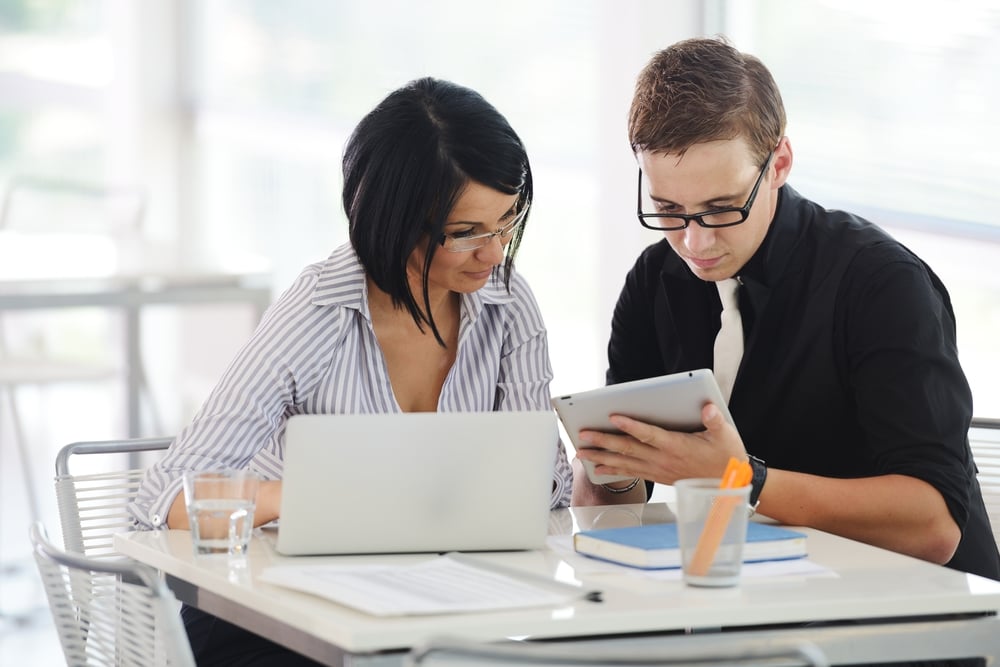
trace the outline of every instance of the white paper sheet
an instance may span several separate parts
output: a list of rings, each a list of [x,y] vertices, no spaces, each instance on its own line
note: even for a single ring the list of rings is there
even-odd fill
[[[487,564],[474,563],[462,556],[445,555],[423,562],[406,565],[286,565],[268,567],[261,572],[260,580],[321,596],[376,616],[410,615],[484,611],[563,604],[587,594],[582,589],[553,581],[536,580],[530,575],[522,576],[500,571]]]

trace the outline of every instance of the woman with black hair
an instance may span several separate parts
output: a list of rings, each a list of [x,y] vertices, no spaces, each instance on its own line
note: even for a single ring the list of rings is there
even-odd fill
[[[532,175],[524,145],[503,116],[476,91],[445,81],[424,77],[393,92],[363,118],[347,142],[343,160],[343,203],[350,225],[350,243],[335,249],[326,261],[308,266],[265,314],[250,340],[240,351],[189,426],[182,430],[164,458],[149,469],[131,511],[140,528],[188,528],[180,478],[185,469],[216,467],[251,468],[263,475],[255,513],[255,525],[278,518],[285,421],[294,414],[548,410],[551,373],[545,326],[527,282],[514,270],[514,259],[527,223],[532,201]],[[184,608],[185,621],[200,665],[253,656],[263,665],[272,652],[282,664],[294,664],[283,649],[191,608]],[[573,477],[564,449],[560,446],[553,474],[552,508],[568,505]]]

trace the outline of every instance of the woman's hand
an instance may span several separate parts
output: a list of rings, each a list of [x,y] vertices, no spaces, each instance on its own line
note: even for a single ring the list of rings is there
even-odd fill
[[[281,494],[282,484],[281,480],[271,480],[267,481],[262,481],[259,486],[254,517],[254,523],[255,527],[268,523],[278,518],[280,511]]]
[[[259,484],[254,515],[254,527],[259,526],[274,520],[278,518],[280,510],[281,492],[281,480],[272,480],[270,481],[263,481]],[[175,497],[168,513],[167,526],[172,529],[190,529],[183,491]]]

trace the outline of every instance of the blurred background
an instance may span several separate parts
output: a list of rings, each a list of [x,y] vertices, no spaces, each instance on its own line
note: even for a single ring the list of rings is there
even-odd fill
[[[556,394],[602,385],[612,304],[637,253],[660,236],[639,226],[634,216],[635,164],[626,141],[625,120],[635,76],[652,52],[682,38],[725,33],[742,50],[754,53],[772,70],[783,93],[796,160],[790,183],[827,207],[853,210],[884,226],[930,263],[950,289],[957,315],[961,359],[973,388],[977,417],[1000,417],[1000,113],[1000,6],[987,0],[962,0],[923,7],[896,0],[509,0],[505,2],[371,0],[0,0],[0,190],[6,194],[0,237],[0,664],[15,650],[44,650],[38,638],[13,641],[39,602],[26,564],[28,518],[38,513],[54,533],[57,522],[51,485],[55,452],[70,440],[173,434],[190,418],[270,300],[307,264],[321,260],[348,237],[340,197],[340,157],[346,136],[362,116],[399,84],[429,74],[476,88],[505,114],[528,146],[535,174],[536,204],[519,259],[548,323]],[[81,196],[123,219],[103,230],[84,228],[80,203],[63,205],[75,215],[25,215],[12,194],[32,191],[48,206],[61,196]],[[138,210],[119,203],[137,194]]]

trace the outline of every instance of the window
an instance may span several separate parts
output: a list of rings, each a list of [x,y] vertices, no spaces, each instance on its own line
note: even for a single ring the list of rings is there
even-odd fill
[[[390,91],[412,79],[426,75],[449,79],[478,90],[506,116],[527,146],[535,175],[536,202],[517,264],[534,289],[549,328],[556,392],[604,383],[605,349],[613,305],[627,270],[643,246],[659,238],[634,222],[634,163],[625,135],[626,114],[636,74],[652,50],[696,30],[698,13],[685,4],[633,1],[610,4],[600,0],[569,0],[472,5],[456,0],[368,3],[290,1],[286,2],[220,0],[191,4],[196,35],[191,75],[197,172],[201,175],[196,217],[205,248],[215,253],[268,254],[277,266],[275,285],[282,290],[307,263],[321,260],[347,238],[347,225],[340,202],[340,158],[346,138],[357,122]],[[655,35],[637,29],[644,17],[657,18]]]
[[[3,102],[0,106],[0,175],[8,177],[12,169],[54,176],[77,176],[112,170],[110,124],[106,103],[111,98],[116,71],[112,57],[113,37],[102,0],[71,3],[4,3],[0,11],[0,88],[3,92]]]
[[[854,211],[883,226],[929,263],[947,285],[957,315],[960,357],[974,393],[976,416],[1000,417],[1000,290],[1000,219],[995,212],[1000,209],[1000,88],[996,85],[1000,64],[1000,7],[990,1],[964,0],[928,12],[905,2],[865,2],[861,0],[806,0],[792,3],[773,0],[726,2],[721,28],[741,50],[756,54],[772,71],[782,92],[789,116],[788,134],[795,150],[795,164],[790,182],[797,190],[826,206]]]

